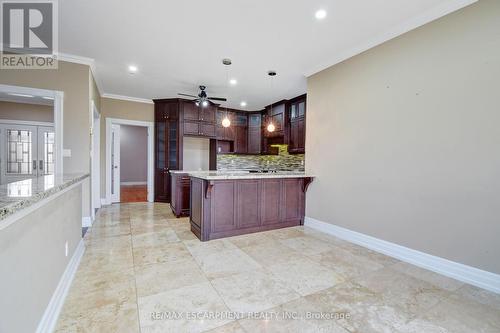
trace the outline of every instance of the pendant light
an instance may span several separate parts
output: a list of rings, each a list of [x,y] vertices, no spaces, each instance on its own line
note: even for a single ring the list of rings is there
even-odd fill
[[[231,124],[231,122],[228,116],[228,112],[227,105],[226,103],[226,112],[225,116],[222,121],[222,125],[224,128],[228,128]],[[230,59],[226,58],[227,59],[223,59],[222,62],[226,67],[226,84],[228,81],[228,77],[229,77],[228,73],[229,67],[232,63],[232,62]]]
[[[272,116],[273,104],[271,104],[271,119],[268,124],[267,127],[267,131],[270,132],[270,133],[275,131],[275,126],[272,121]],[[268,70],[268,74],[271,78],[271,93],[273,89],[273,77],[277,75],[276,71],[274,71],[270,70],[269,72]]]

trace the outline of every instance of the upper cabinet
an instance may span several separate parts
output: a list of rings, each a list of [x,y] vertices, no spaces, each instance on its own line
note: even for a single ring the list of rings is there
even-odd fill
[[[291,153],[305,153],[305,134],[306,112],[306,95],[302,95],[290,101],[290,108],[289,127],[288,150]]]
[[[261,113],[252,113],[248,115],[248,126],[247,153],[252,154],[261,154],[261,135],[262,117]]]
[[[180,103],[183,122],[183,135],[216,138],[216,113],[217,107],[213,105],[210,105],[206,107],[198,107],[191,101],[180,100]]]
[[[265,124],[266,128],[271,122],[275,126],[275,130],[272,132],[265,130],[264,132],[264,136],[269,138],[278,137],[284,137],[286,133],[287,111],[288,105],[287,101],[282,101],[277,103],[276,103],[271,106],[266,107],[264,114]]]

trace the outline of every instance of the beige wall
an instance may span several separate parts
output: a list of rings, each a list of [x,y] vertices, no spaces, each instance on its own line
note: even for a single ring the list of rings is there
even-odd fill
[[[63,117],[63,141],[64,149],[71,149],[71,157],[65,157],[63,162],[65,173],[83,172],[89,172],[90,168],[90,160],[89,156],[90,148],[90,108],[89,101],[90,91],[89,74],[90,70],[89,66],[80,64],[71,63],[60,61],[58,70],[30,70],[0,69],[0,84],[13,85],[18,86],[62,91],[64,92]],[[83,189],[83,194],[84,216],[90,216],[90,185],[88,180],[86,180]]]
[[[81,239],[82,189],[81,184],[72,189],[0,231],[0,288],[1,292],[0,303],[0,332],[35,332],[38,325],[61,278]],[[68,241],[68,256],[65,256],[65,245]]]
[[[188,171],[209,170],[209,149],[210,143],[209,139],[202,138],[188,137],[183,137],[183,169]]]
[[[500,208],[500,0],[483,0],[473,5],[404,35],[308,78],[308,104],[306,150],[306,170],[317,175],[307,194],[307,216],[454,261],[500,274],[500,245],[498,241]]]
[[[136,102],[106,98],[101,98],[101,106],[100,110],[101,114],[101,145],[100,149],[101,155],[101,197],[105,199],[106,193],[105,187],[106,183],[106,150],[106,118],[114,118],[130,120],[145,121],[154,122],[154,104]]]
[[[54,122],[54,115],[53,106],[41,105],[22,103],[0,101],[0,119],[13,120],[29,121],[44,122]]]

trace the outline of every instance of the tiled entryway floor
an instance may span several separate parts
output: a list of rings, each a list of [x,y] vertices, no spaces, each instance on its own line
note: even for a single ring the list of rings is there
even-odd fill
[[[188,219],[175,219],[166,204],[137,203],[116,205],[102,209],[94,225],[85,236],[86,250],[57,324],[57,332],[315,332],[413,332],[417,333],[452,332],[500,332],[500,296],[398,261],[304,227],[296,227],[202,243],[190,233]],[[235,320],[234,316],[252,313],[250,318]]]

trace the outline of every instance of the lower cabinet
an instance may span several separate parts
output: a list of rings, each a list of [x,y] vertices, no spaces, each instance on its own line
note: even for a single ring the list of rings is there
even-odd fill
[[[191,178],[191,229],[202,241],[279,228],[302,225],[304,220],[305,204],[305,190],[309,178],[250,179],[244,180],[206,180],[198,178]]]
[[[189,216],[190,210],[190,178],[188,174],[178,173],[171,173],[171,197],[170,204],[172,211],[177,218],[184,216]]]

